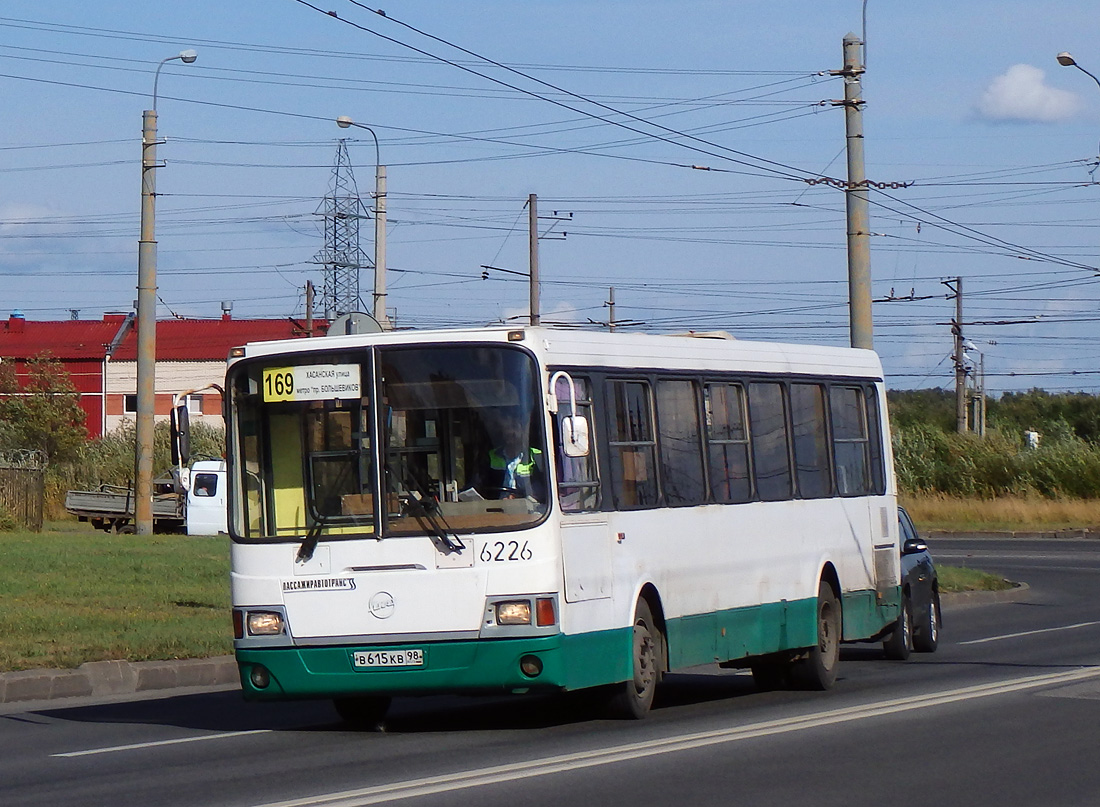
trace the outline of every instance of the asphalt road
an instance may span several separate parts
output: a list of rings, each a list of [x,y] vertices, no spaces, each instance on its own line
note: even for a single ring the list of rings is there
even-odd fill
[[[970,540],[954,538],[932,542],[938,562],[979,567],[1031,585],[1021,602],[946,607],[944,636],[937,654],[914,654],[908,662],[887,662],[875,646],[846,647],[838,685],[829,693],[757,692],[747,675],[709,668],[669,677],[649,720],[633,723],[590,719],[582,703],[549,699],[410,699],[397,701],[383,733],[349,732],[325,702],[266,705],[245,704],[234,691],[197,691],[118,702],[78,700],[45,704],[10,704],[0,710],[0,806],[32,805],[345,805],[399,802],[406,805],[657,805],[661,804],[834,805],[1094,805],[1100,802],[1100,606],[1100,540]]]

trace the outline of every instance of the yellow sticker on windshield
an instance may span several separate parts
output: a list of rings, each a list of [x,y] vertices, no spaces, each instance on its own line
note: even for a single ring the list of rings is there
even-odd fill
[[[263,368],[263,402],[295,401],[294,368],[290,367],[282,368]]]
[[[264,402],[278,402],[335,399],[358,399],[361,394],[360,366],[356,364],[337,364],[333,365],[300,365],[288,367],[264,368],[262,381]]]

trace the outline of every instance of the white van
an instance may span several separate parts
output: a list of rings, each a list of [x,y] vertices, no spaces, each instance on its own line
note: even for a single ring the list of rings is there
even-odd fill
[[[193,463],[190,470],[190,481],[186,502],[186,531],[188,535],[206,535],[227,534],[226,462],[220,460],[201,460]]]

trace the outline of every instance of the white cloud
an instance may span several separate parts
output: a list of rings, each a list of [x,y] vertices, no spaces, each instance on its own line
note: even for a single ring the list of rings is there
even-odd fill
[[[1027,64],[1017,64],[992,80],[977,105],[979,114],[986,119],[1000,121],[1050,122],[1068,119],[1078,111],[1080,101],[1074,93],[1054,88],[1045,83],[1045,71]]]

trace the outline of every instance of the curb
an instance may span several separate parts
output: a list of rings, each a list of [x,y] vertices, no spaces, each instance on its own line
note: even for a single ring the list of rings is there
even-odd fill
[[[168,661],[132,662],[118,660],[110,661],[88,662],[73,670],[47,669],[0,673],[0,704],[22,701],[51,700],[76,697],[124,695],[150,691],[183,687],[217,686],[239,683],[238,670],[233,655],[209,658]]]
[[[1053,539],[1095,539],[1100,538],[1100,532],[1095,529],[1083,528],[1066,529],[1041,531],[990,530],[978,531],[930,529],[921,531],[926,538],[933,539],[938,537],[949,538],[984,539],[1030,539],[1034,540]]]

